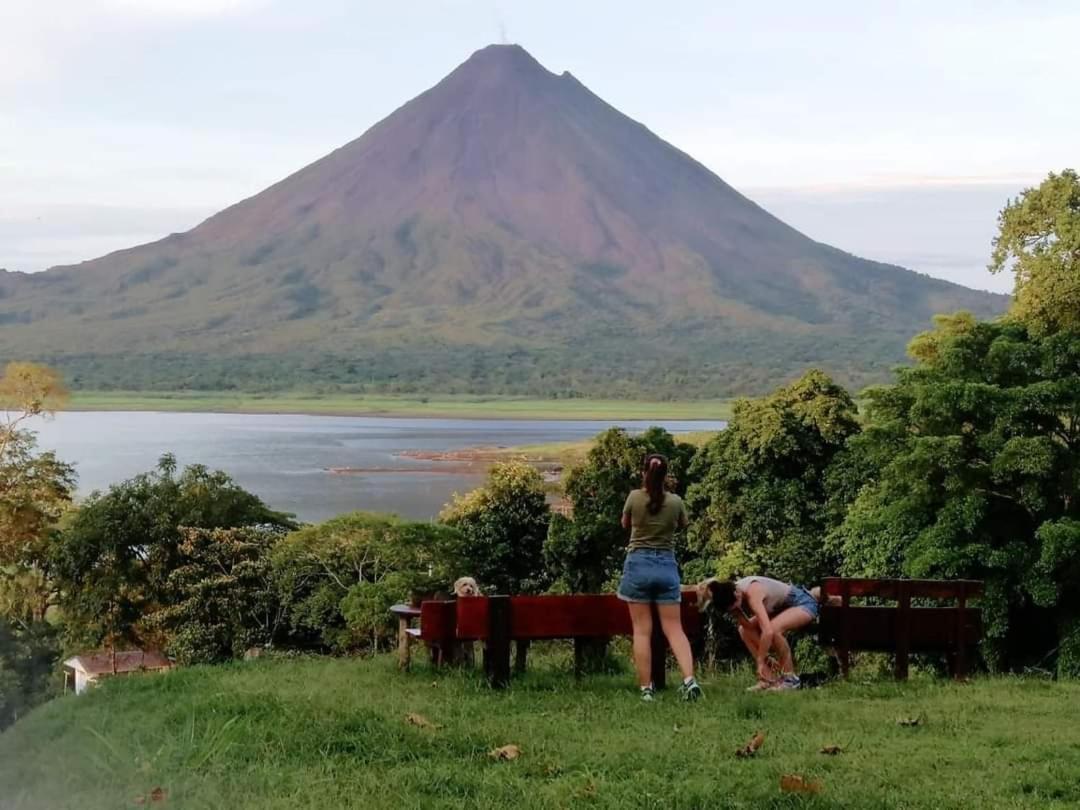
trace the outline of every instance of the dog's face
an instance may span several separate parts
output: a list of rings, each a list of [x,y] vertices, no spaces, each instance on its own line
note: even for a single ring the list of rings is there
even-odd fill
[[[712,600],[712,595],[709,585],[717,580],[714,576],[698,583],[695,587],[698,611],[703,613],[710,607]]]
[[[461,577],[455,581],[453,587],[455,596],[461,597],[480,596],[480,589],[475,579],[471,577]]]

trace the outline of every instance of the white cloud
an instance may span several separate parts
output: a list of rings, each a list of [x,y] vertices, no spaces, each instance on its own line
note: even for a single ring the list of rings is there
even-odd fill
[[[214,17],[252,10],[264,4],[264,0],[103,0],[102,4],[105,10],[113,13],[137,15],[141,17],[157,17],[186,19],[204,17]]]

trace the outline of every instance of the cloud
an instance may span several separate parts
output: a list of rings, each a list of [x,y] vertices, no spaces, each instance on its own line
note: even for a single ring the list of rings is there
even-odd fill
[[[265,0],[103,0],[104,10],[116,14],[124,14],[134,17],[147,18],[186,19],[223,16],[251,10],[265,4]]]

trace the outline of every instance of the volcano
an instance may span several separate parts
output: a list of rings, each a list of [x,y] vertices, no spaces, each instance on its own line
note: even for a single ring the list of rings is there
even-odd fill
[[[225,209],[189,231],[83,263],[34,274],[0,273],[0,355],[46,360],[63,367],[75,387],[176,388],[285,388],[318,385],[356,389],[549,395],[720,396],[768,389],[814,364],[852,386],[882,378],[934,313],[966,309],[984,317],[1004,310],[1007,299],[851,255],[813,240],[775,218],[700,164],[600,99],[571,74],[549,72],[520,46],[493,45],[477,52],[435,86],[398,109],[358,138],[249,199]]]

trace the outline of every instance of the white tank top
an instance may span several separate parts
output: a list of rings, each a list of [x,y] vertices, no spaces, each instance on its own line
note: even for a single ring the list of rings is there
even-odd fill
[[[763,588],[763,604],[770,618],[780,612],[785,606],[790,596],[792,588],[790,584],[766,577],[760,576],[751,576],[736,580],[735,585],[738,590],[745,593],[752,583],[757,583]]]

